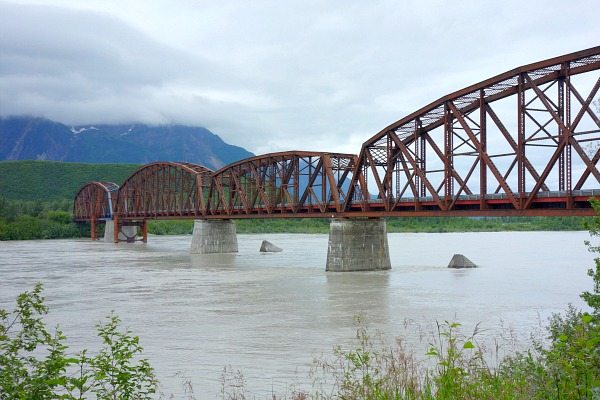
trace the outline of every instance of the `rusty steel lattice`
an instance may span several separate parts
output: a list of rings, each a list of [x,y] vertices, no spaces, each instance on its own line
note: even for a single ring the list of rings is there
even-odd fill
[[[95,219],[96,220],[104,220],[113,218],[113,205],[115,204],[119,187],[117,184],[110,182],[89,182],[82,187],[76,194],[73,209],[73,217],[75,221]]]
[[[358,182],[355,174],[344,210],[348,212],[356,211],[368,215],[459,215],[468,213],[476,215],[569,215],[589,213],[588,198],[600,195],[600,175],[597,165],[600,155],[600,105],[592,106],[600,87],[600,46],[590,49],[517,68],[444,97],[390,125],[363,144],[357,167],[364,172],[361,177],[367,184]]]
[[[111,182],[89,182],[80,189],[76,195],[73,208],[73,219],[76,221],[90,221],[91,227],[90,226],[91,237],[94,241],[96,238],[96,226],[98,222],[109,220],[114,217],[114,207],[117,197],[119,186]]]
[[[441,98],[387,127],[363,144],[360,155],[297,151],[261,155],[231,164],[216,172],[195,164],[168,162],[149,163],[131,175],[118,190],[116,202],[114,196],[117,185],[94,182],[83,187],[75,198],[74,215],[75,220],[96,220],[112,216],[110,202],[114,203],[114,220],[131,223],[153,219],[199,218],[320,217],[326,216],[353,217],[460,215],[594,215],[589,203],[589,197],[600,198],[600,99],[600,95],[600,46],[515,69]]]
[[[225,167],[214,174],[209,199],[207,215],[214,216],[227,216],[231,217],[245,215],[259,216],[270,215],[306,215],[341,212],[345,201],[356,162],[356,155],[346,154],[295,151],[269,154],[243,160]]]
[[[207,196],[211,183],[212,171],[202,166],[189,163],[165,162],[156,162],[141,167],[125,180],[119,190],[115,210],[118,218],[123,219],[194,218],[202,217],[205,213]]]

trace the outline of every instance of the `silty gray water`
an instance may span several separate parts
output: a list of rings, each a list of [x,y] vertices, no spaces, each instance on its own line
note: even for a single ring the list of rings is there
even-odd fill
[[[362,314],[371,328],[380,330],[391,338],[402,333],[421,355],[424,345],[418,326],[428,333],[435,321],[457,320],[469,331],[479,322],[489,338],[502,333],[502,325],[511,327],[524,341],[551,313],[564,310],[569,302],[583,306],[578,294],[592,285],[585,273],[593,258],[582,242],[590,237],[586,232],[502,232],[494,233],[388,234],[392,271],[360,273],[328,273],[324,272],[328,235],[239,235],[240,252],[236,254],[189,256],[190,236],[151,237],[148,244],[108,244],[86,240],[19,241],[0,243],[0,307],[12,309],[15,296],[40,281],[45,284],[45,295],[50,309],[48,322],[61,325],[73,350],[99,347],[94,326],[113,310],[138,335],[166,393],[180,394],[182,389],[180,372],[189,377],[199,398],[219,398],[221,370],[228,365],[243,372],[249,389],[263,399],[273,390],[281,392],[295,382],[309,388],[308,370],[314,357],[329,355],[334,344],[351,344],[355,334],[354,316]],[[454,253],[462,253],[481,266],[471,270],[454,270],[445,268]],[[264,238],[285,249],[282,253],[261,254],[258,250]]]

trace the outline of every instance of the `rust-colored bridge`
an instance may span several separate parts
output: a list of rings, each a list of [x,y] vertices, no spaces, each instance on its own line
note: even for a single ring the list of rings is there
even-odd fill
[[[390,125],[364,143],[359,155],[300,151],[273,153],[242,160],[215,171],[191,163],[159,162],[145,165],[132,174],[120,187],[110,183],[92,182],[83,187],[75,197],[74,218],[78,221],[97,221],[115,218],[120,222],[153,219],[209,219],[307,217],[455,216],[593,215],[588,200],[592,197],[600,198],[600,173],[597,167],[600,156],[600,101],[596,100],[600,86],[600,46],[517,68],[445,96]]]

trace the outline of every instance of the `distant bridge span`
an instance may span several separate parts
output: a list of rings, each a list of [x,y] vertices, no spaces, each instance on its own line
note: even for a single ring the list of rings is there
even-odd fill
[[[600,46],[517,68],[445,96],[390,125],[364,143],[359,155],[320,152],[292,151],[262,155],[239,161],[215,171],[190,163],[158,162],[145,165],[135,172],[116,190],[116,185],[94,182],[83,187],[75,197],[73,218],[77,221],[98,221],[112,217],[120,221],[145,221],[149,219],[227,219],[242,218],[432,216],[506,216],[593,215],[588,198],[600,198],[600,173],[597,166],[600,156],[600,104],[594,102],[600,88]]]

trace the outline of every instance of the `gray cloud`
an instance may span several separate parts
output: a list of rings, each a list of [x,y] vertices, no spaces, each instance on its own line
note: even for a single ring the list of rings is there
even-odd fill
[[[212,2],[156,2],[101,0],[80,2],[30,0],[25,2],[0,2],[0,114],[34,114],[73,124],[108,122],[184,123],[206,126],[227,140],[258,153],[290,149],[307,149],[358,152],[362,142],[390,123],[448,93],[525,63],[597,45],[600,29],[597,23],[598,6],[592,1],[581,1],[565,7],[563,2],[476,2],[411,1],[255,2],[238,1]]]

